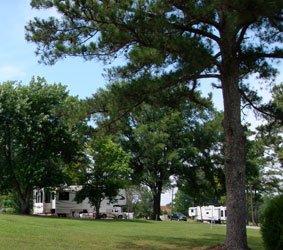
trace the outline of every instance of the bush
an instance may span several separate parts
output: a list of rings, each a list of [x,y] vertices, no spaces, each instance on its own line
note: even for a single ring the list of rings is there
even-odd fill
[[[10,194],[8,195],[0,195],[0,208],[11,208],[15,206],[14,200],[12,195]]]
[[[13,196],[10,194],[6,195],[0,195],[0,213],[7,213],[11,214],[16,212],[15,207],[16,207]]]
[[[261,230],[264,243],[266,249],[269,250],[276,250],[283,249],[283,195],[281,195],[274,198],[268,202],[262,213],[261,218]]]

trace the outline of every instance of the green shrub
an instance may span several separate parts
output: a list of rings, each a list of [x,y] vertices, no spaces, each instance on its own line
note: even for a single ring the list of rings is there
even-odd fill
[[[17,211],[13,208],[7,208],[3,209],[2,213],[9,214],[15,214],[16,212]]]
[[[14,207],[12,206],[14,206],[14,203],[12,195],[0,195],[0,208]]]
[[[268,202],[262,213],[261,218],[261,230],[264,243],[266,249],[269,250],[279,250],[283,249],[283,195],[281,195],[274,198]]]
[[[10,214],[18,212],[16,210],[16,205],[14,197],[12,194],[8,194],[6,195],[0,195],[0,213],[6,213]]]

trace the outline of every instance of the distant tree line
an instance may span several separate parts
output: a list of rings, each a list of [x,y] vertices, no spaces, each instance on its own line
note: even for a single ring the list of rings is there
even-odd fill
[[[105,198],[114,199],[121,187],[127,190],[127,205],[123,210],[134,212],[136,217],[159,219],[161,214],[160,205],[162,193],[171,189],[173,178],[178,191],[173,202],[174,211],[182,212],[186,214],[189,206],[215,204],[213,205],[226,204],[223,144],[224,135],[221,123],[223,114],[215,110],[210,97],[206,98],[199,97],[205,105],[198,105],[185,100],[172,103],[167,100],[168,96],[162,94],[158,98],[138,106],[118,119],[124,100],[119,93],[124,84],[116,83],[98,91],[90,98],[83,100],[70,96],[65,87],[59,84],[50,85],[42,78],[33,78],[28,85],[21,85],[14,82],[7,82],[0,85],[0,94],[1,106],[0,115],[1,123],[0,127],[1,173],[0,179],[1,195],[0,202],[2,210],[6,207],[13,207],[20,213],[27,214],[31,212],[33,188],[47,188],[71,184],[82,185],[82,190],[77,193],[76,201],[80,202],[87,197],[96,210],[98,216],[101,201]],[[254,132],[247,129],[247,147],[246,190],[248,213],[248,221],[257,225],[261,205],[265,199],[282,192],[282,181],[279,177],[282,173],[282,143],[281,124],[272,120],[261,126]],[[281,113],[282,84],[273,89],[273,100],[268,104]]]

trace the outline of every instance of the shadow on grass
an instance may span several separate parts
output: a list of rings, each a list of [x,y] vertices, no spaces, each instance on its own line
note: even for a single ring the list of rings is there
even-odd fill
[[[131,223],[151,223],[154,221],[139,219],[128,220],[126,219],[101,219],[79,218],[67,217],[49,216],[30,215],[26,215],[14,214],[11,216],[27,217],[39,219],[51,219],[63,221],[81,221],[86,222],[84,221],[92,222],[96,222],[107,223],[114,222]]]
[[[174,249],[183,248],[191,249],[197,247],[210,246],[218,244],[224,242],[224,237],[220,235],[216,234],[207,234],[207,235],[200,236],[200,238],[175,237],[174,236],[170,237],[156,236],[149,235],[132,237],[134,236],[125,238],[125,240],[118,245],[118,249],[124,249],[128,248],[133,249],[141,249],[139,248],[148,249],[167,249],[165,248]]]
[[[204,235],[200,235],[199,238],[179,237],[167,237],[147,235],[141,236],[133,236],[125,237],[125,239],[117,245],[118,249],[175,249],[191,249],[195,248],[200,249],[205,249],[216,245],[223,244],[225,237],[224,235],[215,234],[211,233],[208,233]],[[259,241],[257,237],[249,237],[251,249],[262,249],[255,243]]]

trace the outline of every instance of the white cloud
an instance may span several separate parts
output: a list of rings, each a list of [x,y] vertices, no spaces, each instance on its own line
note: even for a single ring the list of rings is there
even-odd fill
[[[10,65],[2,65],[4,66],[0,66],[0,79],[1,81],[8,80],[20,80],[21,77],[25,76],[25,72],[20,68],[16,66]]]

